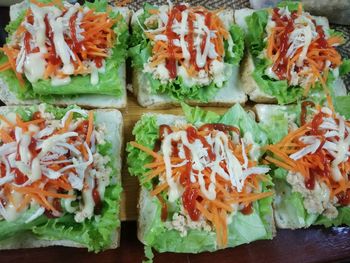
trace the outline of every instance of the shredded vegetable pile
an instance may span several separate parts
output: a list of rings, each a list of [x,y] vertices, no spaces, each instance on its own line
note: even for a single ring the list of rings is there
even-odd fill
[[[95,85],[98,81],[98,72],[104,72],[105,59],[110,56],[110,50],[113,46],[116,35],[112,27],[120,20],[121,15],[114,19],[110,18],[107,13],[100,13],[78,4],[72,5],[67,2],[55,1],[45,4],[31,0],[23,21],[15,32],[11,37],[11,41],[2,48],[0,50],[4,52],[9,61],[0,66],[0,71],[11,69],[15,72],[18,79],[23,86],[24,84],[23,73],[30,82],[35,82],[41,79],[45,79],[52,78],[52,85],[61,85],[69,83],[70,76],[91,74],[91,83]]]
[[[291,172],[298,173],[303,176],[306,188],[314,191],[316,183],[322,183],[326,185],[330,192],[330,199],[333,200],[335,196],[339,205],[350,205],[350,184],[349,180],[350,166],[350,122],[343,117],[326,107],[318,108],[311,121],[306,123],[294,131],[291,131],[285,138],[275,145],[265,147],[274,154],[265,158],[270,162]]]
[[[158,9],[148,10],[152,15],[144,21],[148,29],[144,29],[146,35],[152,42],[152,54],[148,66],[152,69],[158,69],[158,77],[162,80],[167,80],[176,78],[179,74],[191,77],[205,79],[214,74],[211,68],[223,61],[225,53],[224,42],[227,40],[232,49],[233,42],[230,34],[217,14],[223,10],[210,11],[202,7],[191,7],[184,4],[171,6],[163,6]]]
[[[249,214],[253,212],[252,202],[272,195],[272,192],[261,192],[261,182],[269,180],[264,173],[269,172],[269,168],[257,166],[257,162],[250,160],[248,153],[252,145],[247,145],[239,136],[239,130],[235,127],[222,124],[205,124],[197,129],[191,125],[180,127],[164,125],[159,126],[159,134],[158,149],[152,150],[135,142],[130,142],[131,146],[139,149],[154,157],[154,161],[145,165],[150,170],[146,175],[145,182],[157,179],[151,192],[151,196],[157,196],[162,205],[162,220],[166,222],[168,214],[166,198],[169,202],[173,202],[181,198],[183,208],[192,221],[204,220],[214,227],[217,234],[217,240],[219,247],[226,247],[228,240],[228,221],[230,216],[238,211],[244,214]]]
[[[287,80],[289,85],[300,85],[305,89],[304,95],[308,94],[310,88],[314,86],[316,81],[320,81],[325,88],[326,86],[329,70],[339,67],[342,63],[341,56],[334,47],[341,44],[345,41],[341,36],[337,35],[330,36],[323,26],[319,23],[309,13],[302,11],[302,6],[300,3],[298,10],[290,12],[287,7],[272,9],[270,13],[270,21],[267,26],[268,33],[266,54],[268,58],[272,60],[273,64],[270,69],[277,78],[281,80]]]
[[[63,212],[62,205],[64,201],[65,212],[75,213],[75,220],[80,223],[86,218],[91,218],[95,209],[100,205],[104,189],[109,180],[102,181],[92,176],[92,169],[99,172],[99,167],[95,164],[96,152],[95,140],[96,134],[93,111],[88,112],[78,109],[73,109],[68,111],[62,120],[55,120],[38,111],[33,114],[32,121],[23,121],[18,114],[13,119],[0,115],[1,125],[0,134],[1,142],[0,151],[1,155],[0,194],[0,214],[6,221],[13,221],[23,212],[31,207],[39,206],[37,210],[27,222],[31,221],[45,213],[49,217],[59,217]],[[73,119],[74,114],[82,117]]]

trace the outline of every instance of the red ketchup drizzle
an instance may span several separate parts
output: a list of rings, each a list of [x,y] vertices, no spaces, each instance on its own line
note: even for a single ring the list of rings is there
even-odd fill
[[[192,169],[191,159],[191,153],[188,147],[184,146],[184,149],[186,160],[188,160],[188,161],[185,166],[186,167],[185,171],[183,171],[180,177],[180,182],[184,187],[189,186],[191,182],[190,181],[190,173]]]
[[[24,42],[25,50],[27,54],[31,53],[31,49],[30,42],[31,36],[29,32],[27,32],[29,31],[25,32],[24,37]]]
[[[51,50],[50,55],[48,59],[53,65],[56,65],[61,63],[61,59],[57,56],[53,39],[53,32],[50,23],[49,23],[47,15],[45,15],[44,22],[45,22],[46,30],[46,34],[48,37],[50,41],[50,46]]]
[[[242,209],[240,211],[242,214],[247,215],[251,214],[253,211],[252,203],[250,203]]]
[[[318,34],[318,39],[316,41],[320,49],[321,48],[327,48],[329,47],[327,42],[325,38],[325,34],[323,29],[322,26],[318,25],[316,26],[316,30]]]
[[[77,38],[76,31],[76,25],[77,13],[76,13],[70,18],[69,23],[71,34],[71,35],[73,42],[73,51],[75,51],[77,53],[82,49],[81,44],[78,40]]]
[[[199,135],[197,131],[194,127],[190,126],[186,129],[188,139],[190,143],[192,143],[197,139],[199,139],[205,148],[207,148],[209,158],[213,161],[213,159],[214,161],[216,156],[215,155],[212,151],[211,147],[210,146],[203,136]]]
[[[27,176],[22,173],[19,169],[15,168],[14,167],[15,176],[15,180],[14,180],[16,184],[20,185],[24,184],[27,180],[28,179]]]
[[[208,12],[205,17],[205,24],[210,30],[211,21],[211,17],[212,19],[211,15],[213,15],[209,12]],[[206,43],[208,36],[209,35],[205,34],[202,40],[201,47],[201,51],[203,54],[205,47]]]
[[[312,107],[316,107],[315,106],[314,102],[310,101],[303,101],[301,105],[301,110],[300,119],[301,125],[304,125],[306,122],[306,118],[307,108],[308,106]]]
[[[86,136],[88,131],[89,121],[87,120],[83,120],[85,121],[82,121],[76,129],[75,132],[77,132],[82,139],[85,140],[86,138]]]
[[[0,173],[0,178],[3,177],[5,177],[6,173],[6,167],[2,162],[0,165],[0,169],[1,175]]]
[[[190,54],[190,64],[196,66],[195,60],[196,52],[194,48],[194,29],[193,18],[193,14],[189,13],[188,20],[188,27],[189,29],[188,36],[187,40]]]
[[[102,209],[102,204],[100,195],[97,188],[97,185],[96,185],[92,192],[93,199],[95,204],[94,213],[96,214],[100,214]]]
[[[181,5],[178,5],[173,7],[173,8],[170,12],[168,20],[166,27],[165,33],[168,39],[168,44],[169,56],[166,60],[166,68],[168,69],[170,78],[172,79],[176,78],[177,73],[176,68],[176,61],[174,51],[174,44],[173,42],[176,37],[176,35],[172,30],[173,21],[176,17],[179,12],[181,17]]]
[[[345,206],[350,204],[350,189],[347,189],[346,192],[342,192],[336,195],[336,196],[338,199],[338,203],[341,205]]]
[[[167,220],[167,216],[168,212],[167,205],[163,197],[159,194],[158,193],[157,197],[160,202],[162,207],[161,212],[161,219],[163,222]]]
[[[322,114],[324,113],[320,112],[316,115],[315,115],[311,123],[311,129],[312,127],[311,134],[314,135],[318,135],[322,134],[322,131],[319,131],[318,128],[321,124],[323,120],[324,115]]]
[[[309,176],[309,178],[305,179],[305,187],[310,190],[313,190],[315,186],[315,174],[311,172]]]
[[[239,136],[240,134],[240,130],[236,127],[229,125],[218,123],[213,123],[211,124],[205,124],[200,127],[199,127],[198,131],[203,131],[207,130],[211,131],[212,130],[216,130],[221,131],[226,133],[227,132],[231,131],[237,133]]]
[[[273,13],[272,20],[276,22],[276,26],[279,27],[284,27],[284,31],[281,36],[280,39],[280,53],[278,58],[274,64],[273,69],[274,73],[278,76],[279,80],[285,78],[287,72],[287,68],[288,60],[286,57],[286,53],[287,53],[289,47],[288,43],[289,35],[294,29],[294,23],[295,15],[288,19],[286,16],[280,17],[278,8],[274,8]]]
[[[52,205],[55,210],[59,212],[62,212],[61,200],[58,198],[54,198],[52,202]],[[54,212],[54,211],[47,210],[46,209],[44,214],[49,218],[55,218],[59,217],[59,215],[55,215]]]
[[[163,124],[164,125],[160,125],[159,130],[159,135],[161,142],[164,139],[165,135],[170,134],[173,132],[173,131],[169,125]]]
[[[190,217],[193,221],[197,221],[199,218],[200,212],[196,207],[196,200],[198,196],[198,189],[191,188],[190,186],[187,186],[182,196],[184,207],[188,213]]]
[[[28,148],[32,156],[32,158],[36,158],[38,154],[38,151],[36,149],[37,143],[36,141],[32,136],[31,141],[28,147]]]

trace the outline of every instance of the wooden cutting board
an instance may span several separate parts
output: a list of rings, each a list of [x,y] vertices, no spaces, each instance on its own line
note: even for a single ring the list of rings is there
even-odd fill
[[[123,154],[122,181],[122,185],[124,190],[122,195],[121,216],[121,220],[133,220],[137,219],[137,206],[139,186],[138,179],[129,175],[126,161],[127,155],[125,151],[125,144],[128,142],[133,140],[132,130],[135,124],[140,118],[143,113],[149,112],[182,115],[182,111],[181,107],[175,107],[171,109],[167,110],[149,110],[138,105],[136,98],[131,95],[133,94],[128,94],[128,105],[125,109],[121,110],[123,115],[124,125],[124,142],[122,154]],[[228,107],[201,107],[204,109],[213,111],[222,114],[227,111]]]

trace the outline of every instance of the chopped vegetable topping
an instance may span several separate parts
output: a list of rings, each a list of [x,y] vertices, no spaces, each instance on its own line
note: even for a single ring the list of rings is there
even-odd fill
[[[300,85],[305,89],[304,95],[308,94],[310,88],[314,86],[316,81],[320,81],[325,88],[327,80],[328,70],[338,68],[342,62],[341,57],[334,47],[343,43],[344,39],[339,36],[329,36],[322,25],[316,21],[316,18],[303,11],[300,3],[299,10],[290,12],[287,6],[283,8],[276,8],[272,9],[267,26],[267,33],[268,31],[266,53],[268,58],[272,60],[273,64],[267,69],[268,75],[280,80],[287,80],[289,85],[295,86]]]
[[[49,217],[58,217],[65,211],[75,214],[75,220],[80,223],[86,218],[91,218],[103,198],[104,188],[109,184],[109,174],[104,167],[109,158],[105,158],[96,152],[96,138],[101,137],[94,124],[92,111],[88,112],[78,109],[72,109],[67,112],[61,121],[53,119],[51,114],[39,110],[33,114],[32,120],[24,122],[18,114],[12,118],[15,113],[10,113],[7,117],[0,115],[1,124],[0,129],[0,137],[1,141],[0,148],[0,217],[8,221],[13,221],[23,212],[33,206],[38,206],[38,213],[30,221],[45,213]],[[81,118],[74,118],[73,114],[79,114]]]
[[[23,73],[29,81],[33,83],[41,79],[46,79],[51,78],[51,84],[55,86],[60,85],[64,85],[70,82],[70,76],[91,74],[91,83],[94,85],[98,83],[98,73],[104,71],[105,59],[109,57],[112,46],[116,37],[113,27],[120,17],[113,19],[109,18],[108,13],[99,13],[92,10],[87,7],[83,7],[78,4],[72,5],[67,2],[60,3],[60,5],[52,3],[45,4],[31,0],[24,19],[16,31],[12,34],[10,43],[7,44],[1,49],[8,58],[8,61],[0,66],[0,71],[6,70],[11,68],[16,74],[21,84],[24,86]]]
[[[167,220],[167,205],[163,198],[162,193],[167,193],[168,202],[173,202],[181,198],[184,210],[192,221],[205,220],[216,230],[219,247],[225,247],[228,241],[227,228],[229,216],[239,210],[245,214],[251,214],[252,210],[252,202],[269,196],[273,192],[261,192],[261,181],[268,180],[265,175],[269,170],[269,168],[257,166],[257,162],[250,160],[248,153],[252,146],[245,143],[239,136],[239,130],[231,126],[220,124],[205,124],[198,129],[190,125],[181,127],[161,125],[159,131],[160,149],[151,150],[135,142],[129,143],[134,147],[139,149],[154,157],[154,161],[145,167],[151,169],[147,174],[147,181],[157,178],[154,188],[151,192],[151,196],[157,196],[162,204],[162,221]]]
[[[311,121],[307,122],[298,129],[289,133],[282,141],[275,145],[269,145],[266,148],[273,153],[273,157],[269,155],[266,159],[270,162],[293,173],[297,176],[302,175],[304,179],[305,188],[309,190],[314,190],[316,184],[320,184],[325,185],[330,191],[329,200],[335,200],[336,205],[350,205],[350,184],[349,180],[350,168],[350,122],[328,108],[324,107],[316,111]]]
[[[144,67],[144,71],[153,73],[154,77],[165,83],[174,79],[179,75],[184,79],[190,78],[197,80],[197,84],[204,85],[209,85],[210,81],[217,78],[221,78],[224,70],[224,58],[225,54],[224,41],[227,41],[232,50],[233,41],[231,36],[218,14],[222,10],[210,11],[202,7],[191,7],[186,4],[180,4],[172,6],[162,6],[156,9],[150,11],[151,16],[146,19],[144,32],[147,38],[151,40],[152,46],[152,56],[149,61]],[[220,76],[216,76],[218,72],[222,72]],[[223,82],[218,80],[218,83]]]

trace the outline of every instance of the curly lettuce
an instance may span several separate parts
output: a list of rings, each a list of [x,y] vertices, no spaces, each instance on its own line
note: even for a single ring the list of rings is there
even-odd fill
[[[156,117],[151,115],[143,115],[141,119],[137,123],[134,128],[132,133],[135,135],[135,140],[139,143],[151,149],[153,149],[156,142],[159,136],[158,131],[158,126],[156,122]],[[145,173],[149,170],[143,166],[152,161],[153,157],[142,151],[132,146],[128,143],[126,149],[128,153],[127,163],[128,165],[130,174],[138,176],[142,182],[145,177]],[[142,184],[148,189],[152,189],[152,184],[150,182]]]

